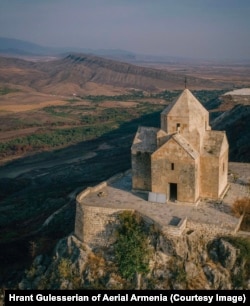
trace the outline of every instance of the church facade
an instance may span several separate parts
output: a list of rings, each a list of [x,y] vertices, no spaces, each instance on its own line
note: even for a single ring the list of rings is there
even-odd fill
[[[169,104],[165,110],[161,113],[161,129],[150,127],[139,127],[136,134],[131,148],[132,170],[132,188],[136,190],[165,194],[167,200],[174,201],[195,203],[202,198],[207,198],[218,199],[223,193],[227,186],[228,162],[228,154],[229,148],[227,138],[225,132],[221,131],[213,131],[209,125],[209,113],[187,88],[185,89],[176,100]]]

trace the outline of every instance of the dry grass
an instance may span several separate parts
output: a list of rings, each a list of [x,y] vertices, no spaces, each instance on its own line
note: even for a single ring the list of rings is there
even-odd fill
[[[136,107],[138,103],[133,101],[105,101],[101,103],[100,102],[100,106],[106,108],[118,107],[121,108]]]
[[[93,279],[96,279],[103,276],[105,268],[106,268],[106,263],[104,258],[100,255],[92,253],[90,253],[88,257],[88,264],[89,270]]]
[[[49,100],[51,101],[47,101],[31,104],[20,104],[2,105],[0,107],[0,111],[13,112],[23,112],[32,110],[39,109],[43,108],[47,106],[63,105],[67,103],[66,101],[58,100]]]
[[[121,95],[126,93],[127,91],[126,89],[111,85],[105,84],[100,84],[93,82],[86,82],[84,86],[84,91],[89,94],[92,95],[105,95],[109,96],[116,95]]]
[[[188,280],[187,289],[190,290],[199,290],[204,289],[207,283],[207,279],[201,267],[200,270],[199,274],[193,277],[193,278]]]
[[[105,96],[121,95],[127,93],[127,90],[123,88],[117,87],[111,85],[94,83],[95,82],[85,82],[87,83],[81,85],[72,83],[73,82],[68,82],[64,81],[66,82],[55,83],[57,84],[51,84],[48,86],[41,88],[41,92],[50,94],[52,93],[56,95],[65,95],[69,97],[73,95],[74,93],[81,96],[88,95],[107,95]]]
[[[249,197],[246,197],[238,199],[233,203],[232,207],[232,211],[235,215],[235,216],[239,217],[243,214],[250,214],[250,199]]]

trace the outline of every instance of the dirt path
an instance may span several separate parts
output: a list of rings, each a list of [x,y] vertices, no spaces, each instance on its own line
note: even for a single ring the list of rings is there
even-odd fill
[[[81,162],[88,159],[95,157],[97,154],[96,152],[90,152],[80,156],[72,158],[69,155],[67,159],[65,156],[63,159],[61,158],[51,161],[36,162],[29,164],[25,165],[19,165],[11,167],[10,169],[4,168],[0,171],[0,178],[5,178],[3,177],[10,178],[15,178],[22,174],[35,170],[40,170],[41,168],[42,174],[41,172],[40,176],[47,174],[48,173],[44,173],[44,169],[48,169],[65,164],[70,164],[76,162]]]

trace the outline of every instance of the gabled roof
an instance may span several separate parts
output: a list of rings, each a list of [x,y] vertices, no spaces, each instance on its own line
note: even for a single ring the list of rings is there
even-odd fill
[[[185,89],[178,97],[163,110],[162,114],[168,115],[171,111],[171,116],[180,116],[182,115],[186,116],[197,113],[203,113],[207,114],[208,112],[202,105],[188,89]]]
[[[217,131],[209,130],[211,131],[206,131],[206,132],[203,139],[203,148],[202,155],[212,155],[217,157],[221,155],[223,142],[225,142],[224,146],[227,148],[228,148],[228,144],[225,132],[223,131]]]
[[[157,133],[159,130],[158,128],[150,127],[146,127],[140,126],[142,127],[139,127],[136,134],[131,148],[132,152],[135,151],[146,152],[153,153],[157,148]]]
[[[195,158],[199,157],[199,153],[187,142],[185,138],[180,135],[182,134],[175,134],[174,133],[173,138],[187,153],[194,159],[197,159]]]
[[[189,154],[191,158],[195,159],[199,157],[199,153],[189,144],[181,134],[177,133],[169,135],[168,134],[168,138],[166,141],[157,151],[158,153],[160,150],[164,150],[164,149],[167,145],[169,142],[169,141],[173,140],[185,151]]]

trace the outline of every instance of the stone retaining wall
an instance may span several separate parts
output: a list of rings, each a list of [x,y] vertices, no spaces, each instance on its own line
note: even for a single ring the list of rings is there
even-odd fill
[[[219,236],[226,236],[235,234],[232,231],[225,228],[219,227],[214,224],[210,224],[194,222],[190,220],[187,220],[187,228],[194,231],[197,231],[202,234],[209,240]]]

